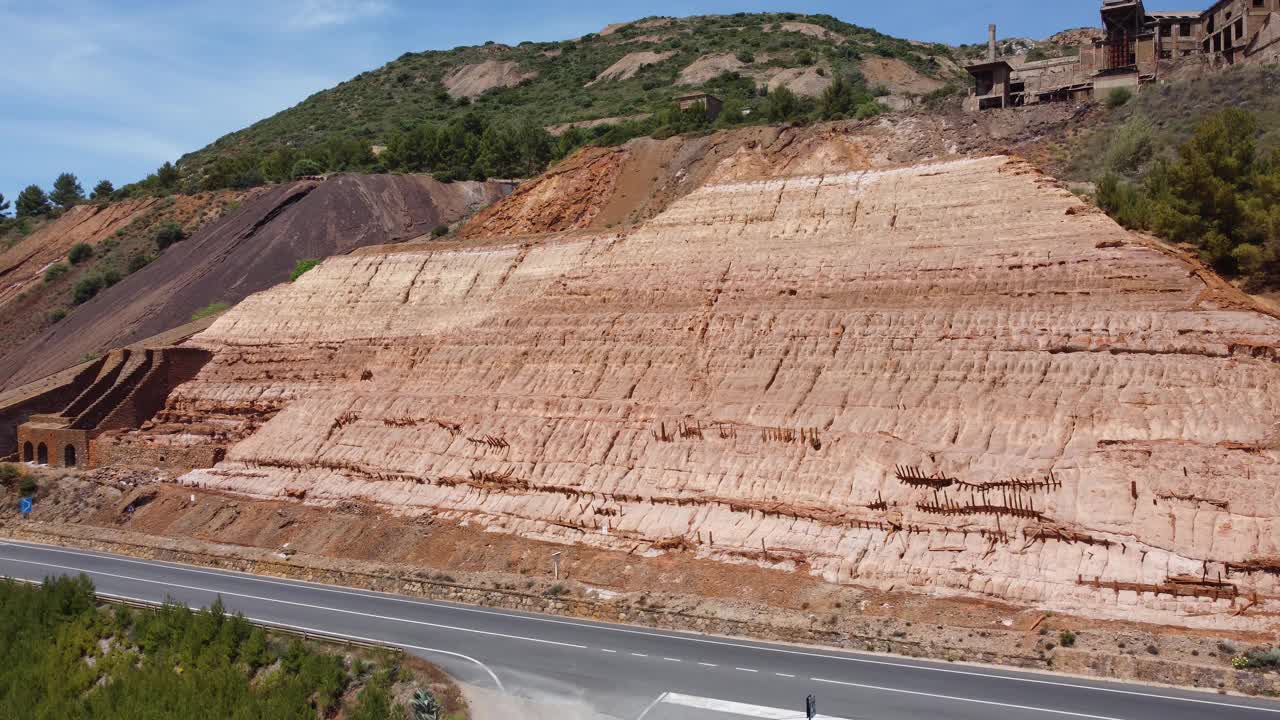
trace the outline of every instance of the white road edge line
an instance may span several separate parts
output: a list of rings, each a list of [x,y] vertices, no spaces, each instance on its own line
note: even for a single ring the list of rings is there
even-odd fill
[[[312,633],[322,638],[329,637],[415,650],[459,658],[477,665],[487,673],[501,693],[506,694],[505,687],[495,672],[484,663],[472,657],[456,652],[399,642],[340,633],[245,616],[246,621],[263,624],[268,630],[272,627],[282,628],[307,633]],[[95,591],[96,596],[118,601],[129,601],[158,607],[162,605],[149,600],[110,593]],[[27,582],[31,581],[15,578]]]
[[[796,676],[792,674],[791,674],[776,672],[775,675],[780,677],[791,678],[795,678]]]
[[[586,650],[586,646],[542,639],[446,625],[411,619],[394,617],[298,602],[179,584],[60,565],[8,558],[12,562],[69,570],[87,574],[158,585],[200,592],[206,592],[229,597],[235,597],[345,614],[394,622],[399,622],[475,634],[505,638]]]
[[[665,704],[756,718],[764,720],[795,720],[802,715],[795,710],[767,707],[732,701],[687,695],[672,692],[664,693],[661,703]],[[844,719],[825,715],[816,715],[814,720],[842,720]]]
[[[637,657],[648,657],[648,655],[646,654],[632,652],[631,655]]]
[[[642,712],[637,718],[636,720],[643,720],[656,706],[664,701],[668,697],[669,693],[664,692],[652,701]]]
[[[718,665],[716,664],[704,662],[697,663],[701,666],[710,667],[718,667]]]
[[[674,662],[678,662],[676,663],[683,662],[681,661],[683,660],[675,658],[665,657],[662,659],[665,661]]]
[[[603,649],[602,647],[601,651],[605,653],[616,654],[618,651],[610,649]]]
[[[984,700],[939,694],[840,681],[830,680],[814,677],[809,679],[814,682],[832,684],[871,690],[903,694],[947,700],[1037,712],[1047,713],[1094,720],[1122,720],[1118,718],[1074,712]]]
[[[535,622],[570,626],[585,629],[627,634],[789,655],[983,678],[1084,690],[1271,713],[1280,713],[1280,709],[1203,699],[1019,676],[937,667],[846,655],[833,655],[824,653],[719,640],[685,634],[667,634],[600,624],[591,624],[546,617],[489,610],[459,605],[417,600],[377,592],[361,592],[337,586],[305,581],[284,582],[234,570],[210,571],[186,564],[163,561],[142,561],[118,555],[75,551],[49,545],[7,539],[0,544],[37,550],[146,566],[161,566],[188,572],[289,587],[307,587],[319,591],[365,598],[379,599],[407,604]]]
[[[749,668],[739,667],[735,667],[735,670],[740,671],[751,673],[757,673],[759,670]]]

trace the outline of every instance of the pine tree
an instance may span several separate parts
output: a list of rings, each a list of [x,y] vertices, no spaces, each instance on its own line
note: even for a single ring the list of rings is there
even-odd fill
[[[64,172],[58,176],[54,183],[52,191],[49,195],[49,199],[62,209],[67,209],[85,200],[83,188],[74,174]]]
[[[9,200],[8,202],[2,193],[0,193],[0,218],[7,217],[10,206]]]
[[[180,178],[179,172],[172,162],[167,161],[156,171],[156,179],[159,186],[165,189],[170,189],[176,186]]]
[[[52,209],[48,196],[39,186],[32,184],[25,188],[19,195],[16,201],[16,214],[18,218],[31,217],[48,214]]]
[[[115,191],[113,184],[108,180],[102,179],[94,188],[91,195],[91,199],[96,200],[107,200]]]

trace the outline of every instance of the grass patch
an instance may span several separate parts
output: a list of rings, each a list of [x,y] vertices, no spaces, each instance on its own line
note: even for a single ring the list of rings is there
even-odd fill
[[[196,321],[218,315],[229,309],[231,305],[225,302],[213,302],[193,312],[191,316],[191,321]]]
[[[303,275],[320,264],[321,261],[317,259],[303,259],[298,261],[290,275],[290,282],[295,282]]]

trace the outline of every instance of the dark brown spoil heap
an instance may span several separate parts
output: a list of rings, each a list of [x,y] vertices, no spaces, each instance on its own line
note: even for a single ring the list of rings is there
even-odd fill
[[[423,176],[343,174],[323,180],[309,179],[281,185],[246,202],[240,208],[165,251],[158,259],[73,311],[64,321],[15,347],[0,347],[0,390],[10,389],[74,365],[86,356],[139,341],[187,323],[195,311],[217,302],[233,304],[249,295],[287,280],[299,259],[326,257],[370,245],[401,242],[430,232],[434,227],[458,221],[469,212],[498,200],[510,191],[510,184],[465,182],[444,184]]]

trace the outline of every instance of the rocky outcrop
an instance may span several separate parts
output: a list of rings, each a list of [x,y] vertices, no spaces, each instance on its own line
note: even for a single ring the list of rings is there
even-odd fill
[[[63,321],[6,352],[0,351],[0,390],[9,389],[83,362],[85,357],[136,342],[188,323],[195,311],[217,302],[231,304],[287,279],[299,259],[325,257],[367,245],[403,241],[429,233],[437,225],[451,223],[504,196],[511,186],[497,182],[441,184],[428,177],[338,175],[325,180],[303,180],[256,192],[236,210],[202,228],[190,238],[172,246],[150,264],[75,309]]]
[[[1277,439],[1280,324],[1185,260],[1126,232],[1023,162],[1000,156],[893,165],[868,137],[813,133],[772,144],[741,145],[702,183],[632,230],[480,239],[450,247],[408,246],[332,258],[297,282],[250,297],[191,342],[215,354],[197,378],[173,392],[162,419],[207,428],[231,446],[224,463],[186,475],[182,482],[264,498],[296,498],[322,506],[364,500],[405,515],[444,515],[495,531],[645,554],[676,553],[811,572],[831,581],[1011,600],[1092,615],[1217,627],[1261,627],[1274,618],[1280,548]]]

